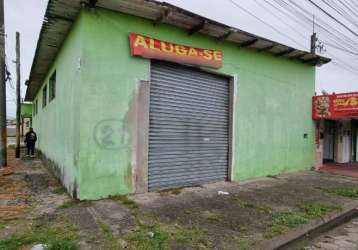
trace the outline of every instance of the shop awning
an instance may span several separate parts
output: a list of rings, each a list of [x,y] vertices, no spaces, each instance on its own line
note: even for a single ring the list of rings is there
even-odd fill
[[[27,101],[32,101],[41,85],[45,77],[79,12],[82,7],[94,8],[96,6],[117,11],[152,20],[154,24],[164,23],[176,26],[187,30],[188,35],[199,33],[214,37],[219,41],[228,41],[238,44],[238,48],[250,48],[258,51],[270,53],[278,57],[283,57],[314,66],[321,65],[330,62],[329,58],[324,57],[284,45],[276,42],[209,19],[164,2],[159,2],[152,0],[53,0],[49,0],[34,59],[31,70],[30,77],[25,99]]]

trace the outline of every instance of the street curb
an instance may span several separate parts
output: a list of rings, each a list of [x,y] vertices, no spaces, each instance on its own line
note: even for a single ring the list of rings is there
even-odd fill
[[[313,237],[328,230],[332,228],[340,225],[350,220],[358,215],[358,202],[353,202],[348,204],[342,209],[338,211],[332,213],[322,218],[314,220],[306,224],[300,226],[282,235],[277,236],[269,240],[266,240],[262,242],[256,247],[253,249],[258,250],[275,250],[292,249],[290,246],[304,239]]]

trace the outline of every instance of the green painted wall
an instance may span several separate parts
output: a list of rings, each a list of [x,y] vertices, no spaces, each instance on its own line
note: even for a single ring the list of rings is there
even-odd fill
[[[150,21],[119,13],[101,9],[82,12],[79,19],[54,65],[58,73],[59,91],[54,103],[50,103],[42,115],[44,119],[34,118],[40,132],[40,148],[68,171],[73,171],[71,176],[78,177],[79,195],[80,199],[95,199],[114,194],[126,194],[134,191],[133,173],[136,135],[135,99],[138,91],[138,80],[149,80],[150,61],[140,58],[133,58],[130,54],[128,36],[129,32],[136,32],[160,39],[197,47],[223,49],[223,66],[219,72],[238,77],[237,96],[235,107],[235,155],[233,179],[237,180],[310,168],[314,160],[314,126],[310,116],[311,97],[314,93],[315,69],[310,66],[247,49],[238,49],[235,44],[220,42],[199,34],[188,36],[186,31],[166,25],[153,26]],[[63,128],[74,136],[63,138]],[[52,140],[54,132],[56,138],[62,137],[62,143]],[[67,152],[60,152],[65,145]]]
[[[24,117],[31,117],[32,115],[32,103],[22,103],[21,106],[21,116]]]
[[[82,21],[80,16],[79,19],[75,24],[68,36],[66,41],[51,68],[45,80],[34,101],[38,100],[38,113],[33,116],[33,127],[38,136],[37,148],[50,160],[56,165],[56,171],[64,184],[71,194],[77,191],[79,172],[79,166],[78,162],[79,152],[79,144],[80,124],[79,113],[80,109],[79,100],[79,94],[81,79],[79,68],[83,42],[81,29],[80,25]],[[55,70],[56,72],[56,98],[49,102],[48,82],[50,77]],[[47,104],[44,108],[42,107],[43,93],[42,89],[47,85]]]

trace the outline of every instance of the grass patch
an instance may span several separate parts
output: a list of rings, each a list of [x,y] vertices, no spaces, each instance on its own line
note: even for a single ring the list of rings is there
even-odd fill
[[[52,193],[57,194],[63,194],[67,192],[66,188],[62,186],[60,187],[58,187],[53,190],[52,189]]]
[[[341,209],[341,206],[332,204],[314,203],[304,203],[298,205],[299,209],[300,210],[296,212],[292,211],[287,212],[277,213],[272,216],[272,221],[269,228],[264,235],[265,238],[271,238],[278,235],[286,232],[291,229],[303,224],[306,224],[309,220],[317,218],[321,218],[333,211]]]
[[[275,236],[283,233],[289,230],[290,229],[295,227],[299,225],[307,223],[308,220],[304,217],[304,215],[298,212],[284,212],[280,213],[277,213],[273,215],[271,224],[264,236],[266,238],[271,238]]]
[[[168,195],[166,194],[178,195],[182,192],[183,188],[170,188],[172,189],[167,189],[159,191],[160,195]]]
[[[15,150],[16,149],[16,145],[15,144],[11,144],[7,146],[7,149],[11,150]]]
[[[52,225],[40,222],[41,221],[34,221],[30,229],[24,232],[15,234],[10,237],[6,239],[0,240],[0,250],[16,250],[23,246],[34,244],[43,244],[47,245],[53,248],[46,248],[49,250],[63,249],[66,250],[77,250],[75,242],[78,238],[77,232],[77,228],[70,224],[65,223],[57,224],[52,224]],[[70,248],[55,248],[62,245]]]
[[[299,206],[301,210],[304,214],[306,218],[311,219],[317,218],[321,218],[328,214],[329,213],[335,210],[339,210],[343,208],[342,207],[338,205],[333,204],[313,203],[306,203],[299,205]]]
[[[236,241],[238,249],[243,250],[249,250],[254,248],[254,247],[257,243],[254,239],[248,238],[238,238],[234,241]]]
[[[129,249],[142,250],[169,250],[169,239],[170,235],[168,232],[164,231],[160,228],[159,224],[155,224],[153,225],[140,225],[138,229],[128,234],[125,238],[130,244]]]
[[[267,207],[268,206],[259,205],[252,203],[251,203],[237,199],[237,200],[242,208],[247,208],[259,210],[259,211],[267,213],[271,213],[271,208]]]
[[[115,201],[119,201],[124,205],[129,207],[133,209],[135,209],[139,207],[137,203],[134,201],[128,198],[128,196],[124,195],[118,195],[114,196],[111,196],[109,197],[110,199]]]
[[[171,235],[173,240],[177,243],[184,245],[189,245],[193,247],[202,248],[206,246],[208,241],[207,231],[203,230],[198,227],[186,227],[176,226],[174,231]]]
[[[336,195],[353,199],[358,199],[358,188],[342,187],[344,188],[318,188],[321,190],[326,193]]]
[[[113,234],[112,230],[111,229],[108,225],[104,224],[105,223],[98,222],[99,227],[100,227],[105,239],[106,250],[107,249],[115,250],[117,249],[119,250],[120,248],[117,242],[116,238]]]
[[[65,202],[60,206],[58,207],[61,209],[65,209],[73,207],[87,207],[91,205],[93,203],[90,201],[82,201],[71,199],[73,200],[70,200]]]
[[[76,200],[70,200],[65,202],[60,206],[59,207],[59,208],[64,209],[65,209],[69,208],[74,207],[80,204],[80,202]]]
[[[211,211],[204,211],[203,213],[202,211],[202,216],[207,220],[212,223],[217,222],[220,220],[220,216],[216,213]]]
[[[208,240],[207,231],[203,230],[198,227],[185,227],[178,225],[170,225],[155,223],[151,225],[141,225],[135,230],[125,236],[125,240],[129,242],[129,249],[142,250],[169,250],[174,244],[177,249],[186,248],[186,246],[190,246],[190,249],[206,249]]]
[[[49,242],[45,245],[44,250],[79,250],[79,248],[75,243],[66,241],[64,240],[60,240],[56,239]]]

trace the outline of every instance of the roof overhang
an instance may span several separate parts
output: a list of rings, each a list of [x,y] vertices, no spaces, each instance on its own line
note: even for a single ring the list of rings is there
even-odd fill
[[[314,66],[318,66],[330,62],[331,59],[287,46],[276,42],[209,19],[180,8],[164,2],[159,2],[152,0],[49,0],[34,59],[32,66],[26,94],[25,100],[32,101],[46,76],[69,31],[82,7],[93,8],[96,6],[121,12],[152,20],[154,24],[164,23],[186,29],[189,35],[196,33],[204,34],[215,38],[219,41],[228,41],[238,44],[238,48],[249,48],[270,53],[278,57],[283,57]]]

